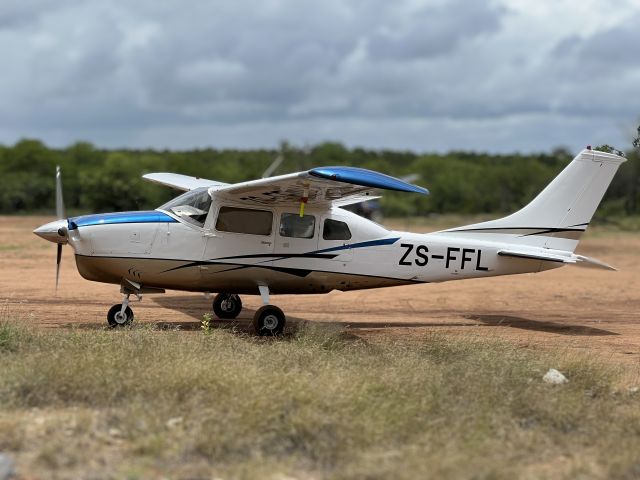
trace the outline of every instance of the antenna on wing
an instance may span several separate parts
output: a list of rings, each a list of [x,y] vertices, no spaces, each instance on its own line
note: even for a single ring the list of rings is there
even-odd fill
[[[263,180],[265,178],[271,177],[284,161],[286,154],[290,149],[289,143],[284,139],[280,144],[279,150],[277,155],[273,161],[265,171],[262,175]]]
[[[262,178],[267,178],[272,176],[273,174],[282,163],[284,159],[284,156],[280,153],[279,153],[274,160],[264,172],[262,175]]]

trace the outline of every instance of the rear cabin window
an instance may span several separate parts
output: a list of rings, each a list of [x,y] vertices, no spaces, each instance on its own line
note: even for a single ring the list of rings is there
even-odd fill
[[[282,213],[279,232],[281,237],[304,238],[309,239],[314,237],[315,227],[315,217],[312,215],[305,215],[301,218],[299,214],[291,213]]]
[[[326,219],[324,223],[323,234],[323,240],[349,240],[352,236],[348,226],[345,222],[330,219]]]
[[[218,214],[215,227],[217,231],[267,236],[271,235],[272,229],[273,215],[270,211],[229,207],[221,207]]]

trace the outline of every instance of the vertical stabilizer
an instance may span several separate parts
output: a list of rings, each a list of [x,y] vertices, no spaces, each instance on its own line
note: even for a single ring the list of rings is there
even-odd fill
[[[491,239],[487,235],[494,235],[495,240],[518,244],[542,247],[573,252],[612,180],[618,168],[626,159],[619,155],[586,149],[577,155],[553,181],[524,208],[504,218],[447,230],[447,232],[466,233],[487,240]]]

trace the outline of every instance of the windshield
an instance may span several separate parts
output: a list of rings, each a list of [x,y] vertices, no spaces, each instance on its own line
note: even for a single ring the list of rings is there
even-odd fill
[[[203,227],[212,202],[211,198],[206,187],[202,187],[185,193],[162,205],[158,209],[170,212],[189,223],[199,227]]]

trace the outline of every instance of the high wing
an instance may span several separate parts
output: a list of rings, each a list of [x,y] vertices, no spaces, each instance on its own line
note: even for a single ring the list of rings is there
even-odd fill
[[[290,206],[306,203],[311,206],[342,206],[375,198],[374,189],[380,189],[428,194],[428,190],[384,174],[356,167],[333,166],[316,168],[306,171],[233,184],[212,186],[209,190],[212,196],[230,201],[254,205],[267,205]]]
[[[228,184],[216,181],[174,173],[151,173],[143,175],[142,178],[158,184],[172,187],[181,190],[188,191],[203,187],[220,187],[228,185]]]

